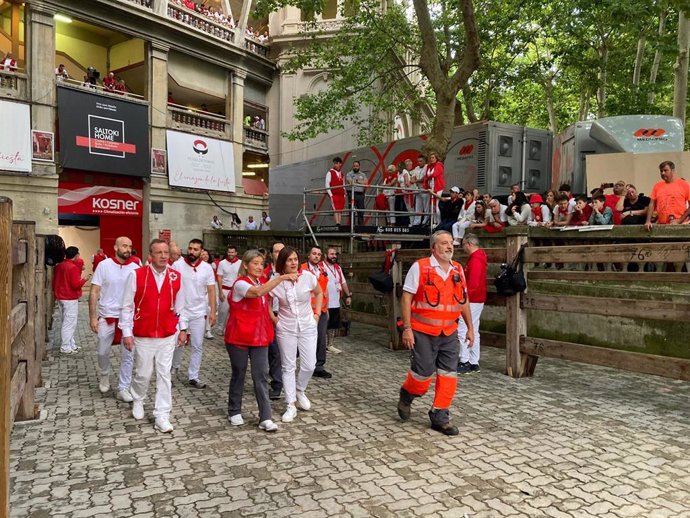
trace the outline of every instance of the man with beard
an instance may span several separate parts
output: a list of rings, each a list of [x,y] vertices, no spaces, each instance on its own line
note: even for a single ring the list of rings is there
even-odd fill
[[[229,308],[228,295],[234,283],[238,276],[241,263],[238,257],[237,250],[234,245],[228,245],[226,252],[226,258],[219,262],[216,273],[220,298],[220,304],[218,312],[218,321],[221,331],[223,335],[228,318]]]
[[[351,205],[354,203],[354,208],[357,209],[356,220],[356,225],[363,225],[364,219],[365,199],[365,190],[367,182],[367,177],[360,169],[360,162],[356,160],[353,163],[351,171],[347,173],[346,177],[347,187],[347,196]],[[353,199],[349,199],[352,195]]]
[[[328,274],[328,299],[327,304],[329,316],[328,321],[328,331],[327,350],[335,354],[342,352],[334,346],[335,337],[339,330],[341,322],[340,315],[341,294],[344,294],[343,300],[348,308],[351,304],[352,296],[349,289],[341,267],[337,262],[337,250],[333,247],[329,247],[327,251],[325,267]]]
[[[202,259],[203,243],[200,239],[193,239],[189,242],[187,255],[178,259],[171,267],[180,273],[182,278],[182,289],[185,300],[184,314],[188,323],[188,334],[191,347],[191,352],[188,370],[188,380],[190,386],[201,389],[206,388],[206,384],[198,378],[202,360],[203,344],[207,318],[211,327],[215,325],[216,305],[216,281],[211,265]],[[178,347],[174,352],[172,365],[174,373],[178,371],[181,365],[184,348]]]
[[[322,261],[322,252],[319,246],[314,245],[310,249],[307,262],[303,263],[300,268],[302,270],[308,270],[315,275],[323,293],[323,297],[321,313],[317,326],[317,339],[316,364],[313,376],[327,379],[332,377],[331,373],[325,370],[325,366],[327,350],[329,313],[328,312],[328,276],[326,267]],[[316,310],[314,297],[312,300],[312,306],[314,311]]]
[[[127,350],[122,344],[122,335],[118,325],[118,321],[122,307],[122,299],[125,282],[131,271],[136,270],[139,266],[131,257],[132,242],[128,237],[122,236],[116,239],[114,247],[115,256],[101,261],[93,276],[91,290],[89,298],[89,313],[91,330],[97,334],[97,344],[98,364],[100,376],[99,388],[102,393],[106,393],[110,388],[109,374],[110,370],[110,354],[112,346],[120,346],[121,360],[116,398],[125,402],[131,402],[130,386],[132,378],[133,360],[132,352]]]
[[[185,304],[184,293],[181,289],[181,274],[168,266],[169,254],[169,246],[164,240],[154,239],[149,246],[151,264],[130,272],[125,282],[119,325],[123,335],[124,346],[135,354],[136,372],[131,385],[131,393],[133,400],[132,415],[137,421],[145,418],[144,405],[151,376],[155,367],[156,375],[156,389],[154,414],[155,420],[155,429],[163,433],[169,433],[174,431],[169,419],[172,408],[171,382],[170,375],[173,355],[176,344],[181,347],[187,341],[187,322],[184,310]]]
[[[279,400],[280,398],[283,386],[282,377],[282,367],[279,347],[274,335],[274,339],[269,345],[268,353],[270,384],[269,398],[272,400]],[[263,284],[280,275],[275,270],[274,266],[281,250],[286,246],[282,241],[275,241],[270,248],[270,256],[265,263],[268,263],[264,269],[263,276],[261,280]],[[277,299],[273,297],[272,302],[272,309],[274,316],[277,316],[279,309],[279,303]]]
[[[411,365],[405,381],[400,390],[398,413],[401,420],[406,421],[410,418],[412,401],[427,392],[432,382],[432,376],[436,372],[434,401],[429,414],[432,429],[446,435],[458,435],[458,428],[450,423],[449,411],[457,386],[457,370],[460,345],[457,331],[459,318],[462,317],[467,327],[466,339],[470,348],[474,341],[474,330],[467,295],[465,276],[461,265],[453,260],[453,237],[448,231],[437,231],[430,237],[431,257],[421,259],[414,263],[407,273],[400,305],[403,324],[402,344],[411,350]]]

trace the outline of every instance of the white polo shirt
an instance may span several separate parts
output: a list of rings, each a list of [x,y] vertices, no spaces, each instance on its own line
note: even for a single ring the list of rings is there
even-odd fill
[[[189,320],[206,316],[208,313],[208,307],[209,301],[207,287],[216,285],[212,267],[209,263],[202,261],[195,267],[190,266],[183,258],[179,258],[171,267],[176,270],[181,274],[183,290],[186,304],[184,310],[186,315]]]
[[[340,296],[342,289],[342,285],[345,281],[344,275],[341,268],[338,264],[332,264],[326,261],[322,261],[324,268],[327,273],[328,282],[327,286],[328,294],[328,309],[339,308],[340,306]]]
[[[420,279],[420,270],[418,262],[415,262],[410,268],[407,273],[403,287],[404,291],[412,294],[416,294],[418,290]],[[435,270],[441,278],[445,281],[451,273],[463,273],[462,271],[458,272],[456,270],[452,265],[445,272],[433,254],[430,258],[430,264]]]
[[[122,300],[126,281],[130,272],[140,267],[135,263],[131,263],[123,265],[111,257],[102,261],[94,273],[91,284],[100,287],[100,295],[98,303],[98,316],[104,318],[119,318],[122,305]]]
[[[309,271],[303,271],[298,278],[297,282],[283,281],[270,292],[271,296],[279,302],[278,315],[277,332],[295,334],[316,327],[316,323],[311,304],[312,291],[317,287],[317,278]]]
[[[227,259],[223,259],[223,260],[219,262],[218,267],[216,272],[217,276],[222,277],[222,285],[232,287],[238,276],[241,264],[241,260],[237,259],[234,263],[230,263]]]

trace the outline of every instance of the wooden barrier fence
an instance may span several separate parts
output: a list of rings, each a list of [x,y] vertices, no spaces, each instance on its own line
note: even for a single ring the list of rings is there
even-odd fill
[[[518,378],[533,376],[539,356],[563,359],[686,380],[690,380],[690,360],[686,357],[663,356],[579,343],[529,336],[527,322],[528,310],[572,315],[572,325],[577,328],[579,315],[596,315],[606,317],[665,322],[690,322],[690,226],[657,229],[649,235],[641,228],[616,229],[612,232],[564,233],[524,227],[513,227],[498,235],[481,234],[489,263],[487,306],[505,306],[505,333],[482,331],[482,344],[506,349],[505,371],[509,376]],[[391,333],[390,346],[399,349],[398,332],[395,322],[400,314],[399,305],[400,288],[405,272],[414,261],[429,254],[427,250],[399,250],[396,257],[396,269],[393,273],[398,292],[385,295],[377,293],[367,282],[367,274],[381,269],[384,253],[364,253],[341,256],[341,263],[348,273],[352,290],[366,298],[379,299],[379,304],[360,304],[355,297],[351,320],[387,327]],[[579,283],[594,286],[608,282],[635,283],[652,292],[661,292],[660,286],[676,286],[676,292],[684,293],[680,300],[659,300],[598,296],[585,296],[563,293],[543,293],[530,290],[529,284],[538,281],[555,281],[568,285]],[[503,298],[494,292],[493,281],[499,263],[510,263],[524,244],[524,268],[529,289],[525,293]],[[467,258],[456,254],[456,259],[464,263]]]
[[[0,417],[0,438],[2,442],[0,454],[0,516],[9,516],[9,447],[11,430],[15,420],[29,420],[37,417],[38,409],[35,400],[35,389],[42,385],[41,363],[45,356],[47,331],[52,313],[52,292],[50,288],[51,274],[44,265],[45,237],[35,235],[35,222],[12,222],[12,201],[0,196],[0,297]]]

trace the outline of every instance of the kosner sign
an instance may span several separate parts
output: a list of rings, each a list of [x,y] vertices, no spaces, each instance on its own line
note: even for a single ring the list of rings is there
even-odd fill
[[[87,186],[80,184],[61,184],[58,193],[58,204],[59,212],[78,214],[142,217],[142,203],[143,195],[142,190],[116,187],[96,186]]]

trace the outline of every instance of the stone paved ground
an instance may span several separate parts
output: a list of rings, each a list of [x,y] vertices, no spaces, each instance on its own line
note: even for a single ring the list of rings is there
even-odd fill
[[[94,339],[87,328],[86,303],[82,301],[78,338],[84,352],[69,356],[52,353],[45,365],[46,387],[40,401],[47,416],[40,422],[16,425],[11,437],[13,517],[151,517],[318,516],[571,517],[690,517],[690,384],[562,361],[540,360],[535,378],[516,381],[501,374],[502,352],[486,348],[480,374],[462,378],[453,413],[462,435],[449,439],[429,430],[425,413],[432,397],[416,402],[411,421],[401,425],[396,416],[397,391],[407,366],[407,353],[385,350],[382,331],[356,324],[351,337],[342,340],[344,353],[329,359],[333,380],[314,379],[309,391],[315,409],[271,435],[257,430],[256,405],[247,394],[244,427],[231,427],[226,421],[228,359],[219,339],[208,341],[202,373],[211,386],[202,392],[178,383],[174,388],[174,434],[165,436],[155,432],[151,422],[137,423],[130,416],[130,406],[98,393]],[[283,411],[283,403],[274,403],[276,418]]]

